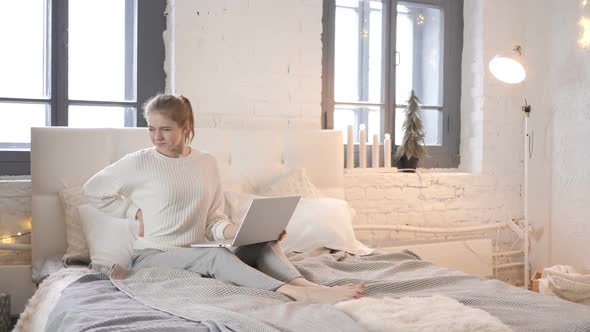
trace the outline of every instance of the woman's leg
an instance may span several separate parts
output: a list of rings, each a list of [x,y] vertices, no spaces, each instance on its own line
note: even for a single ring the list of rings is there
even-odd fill
[[[279,242],[275,241],[271,241],[266,243],[262,243],[239,247],[235,251],[236,256],[247,264],[256,268],[262,272],[274,278],[293,286],[312,287],[318,287],[331,288],[329,287],[320,285],[305,279],[286,257],[280,246]],[[348,285],[347,288],[357,289],[359,285]],[[364,290],[364,283],[361,288]]]
[[[272,242],[261,243],[238,247],[234,252],[238,258],[245,263],[278,280],[289,283],[293,280],[298,279],[303,279],[299,272],[286,257],[282,251],[277,241],[270,241]]]
[[[241,261],[238,257],[226,248],[182,248],[180,249],[166,252],[158,250],[150,249],[138,251],[134,258],[133,268],[160,267],[164,267],[187,270],[201,274],[203,276],[214,278],[241,286],[275,291],[285,283],[257,270]]]
[[[184,248],[168,252],[156,250],[146,250],[138,252],[134,258],[133,268],[156,267],[165,267],[188,270],[210,277],[233,283],[240,286],[276,291],[298,301],[302,301],[318,303],[333,303],[360,297],[364,292],[364,284],[359,284],[352,287],[341,286],[335,287],[308,287],[289,284],[278,280],[248,265],[230,251],[224,248]]]

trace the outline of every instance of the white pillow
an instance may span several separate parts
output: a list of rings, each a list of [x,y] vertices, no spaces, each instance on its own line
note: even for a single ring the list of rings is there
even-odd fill
[[[322,247],[336,250],[340,250],[359,255],[364,255],[372,253],[373,249],[367,247],[356,239],[352,225],[353,211],[346,201],[330,198],[302,198],[296,208],[287,228],[287,235],[281,243],[283,251],[297,251],[302,252]],[[230,218],[237,223],[242,221],[252,200],[264,196],[225,191],[226,202],[229,206]]]
[[[82,227],[89,247],[90,257],[93,265],[99,265],[110,266],[117,264],[127,268],[131,266],[131,262],[133,251],[133,243],[137,238],[138,224],[135,220],[129,219],[120,219],[105,214],[88,204],[85,204],[78,207]]]
[[[79,186],[65,188],[59,192],[59,196],[64,212],[64,216],[66,228],[66,239],[67,245],[66,252],[63,257],[64,261],[74,260],[78,261],[89,262],[89,252],[85,237],[80,223],[80,219],[77,208],[78,206],[88,203],[81,191],[83,189]]]
[[[240,225],[242,221],[246,214],[252,200],[256,198],[262,198],[266,196],[257,195],[233,191],[227,190],[229,191],[224,191],[225,202],[224,211],[227,216],[237,225]]]
[[[324,196],[310,180],[307,176],[305,169],[294,169],[274,179],[267,184],[257,189],[256,193],[260,195],[269,197],[298,195],[304,197],[322,197]]]

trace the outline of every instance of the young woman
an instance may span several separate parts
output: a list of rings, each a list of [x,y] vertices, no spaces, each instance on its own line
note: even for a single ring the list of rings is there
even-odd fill
[[[129,154],[92,177],[84,186],[84,193],[95,207],[113,216],[135,218],[140,224],[140,237],[134,244],[133,269],[156,266],[183,269],[242,286],[269,290],[281,293],[295,300],[322,303],[331,303],[361,297],[364,292],[364,284],[333,287],[321,286],[304,279],[283,254],[278,243],[285,235],[284,231],[276,241],[239,247],[232,251],[225,248],[189,248],[190,244],[212,240],[232,239],[239,228],[224,215],[224,201],[217,164],[214,157],[188,146],[194,137],[194,124],[192,107],[188,99],[182,96],[166,95],[157,95],[144,105],[144,115],[147,119],[152,147]]]

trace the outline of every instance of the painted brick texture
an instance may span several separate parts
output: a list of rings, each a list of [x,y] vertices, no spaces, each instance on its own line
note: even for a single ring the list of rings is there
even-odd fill
[[[174,39],[175,51],[166,53],[174,55],[174,59],[169,60],[169,78],[174,76],[174,82],[168,82],[169,89],[190,97],[196,110],[196,127],[243,128],[257,129],[272,128],[320,128],[321,117],[322,1],[274,1],[268,0],[246,1],[209,1],[173,0],[174,34],[168,38]]]

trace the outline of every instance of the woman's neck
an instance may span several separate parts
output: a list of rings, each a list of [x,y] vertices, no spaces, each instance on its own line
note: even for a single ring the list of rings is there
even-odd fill
[[[184,145],[171,149],[172,150],[162,151],[158,150],[158,152],[168,157],[175,158],[187,157],[191,153],[191,149],[190,146],[186,145],[182,144]]]

